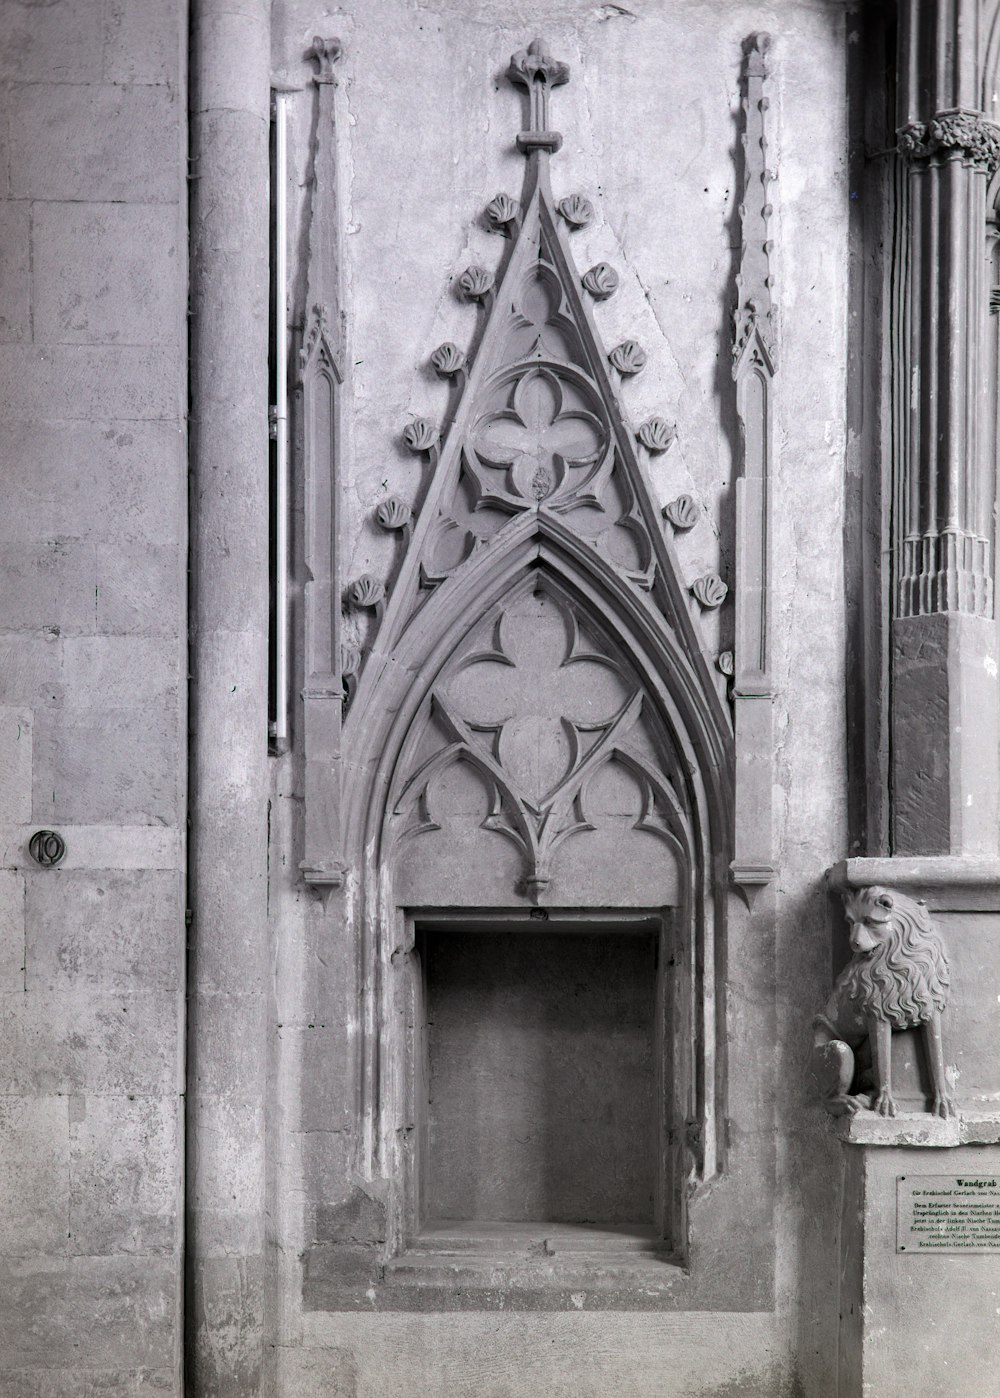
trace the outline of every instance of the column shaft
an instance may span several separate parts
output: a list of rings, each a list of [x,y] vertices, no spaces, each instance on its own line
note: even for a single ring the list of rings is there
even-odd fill
[[[264,1347],[266,998],[269,966],[267,910],[268,454],[269,3],[263,0],[195,0],[192,17],[191,197],[191,740],[189,1006],[187,1097],[187,1384],[191,1398],[251,1398],[261,1392]]]

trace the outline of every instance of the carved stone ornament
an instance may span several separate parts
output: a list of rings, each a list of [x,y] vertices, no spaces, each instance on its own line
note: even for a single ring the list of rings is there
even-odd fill
[[[691,591],[700,605],[707,609],[715,609],[722,605],[728,594],[728,588],[724,581],[716,574],[706,574],[691,584]]]
[[[605,300],[612,296],[620,285],[618,273],[607,262],[602,262],[589,269],[582,278],[582,282],[586,290],[597,300]]]
[[[459,287],[462,293],[468,300],[480,301],[494,289],[494,275],[483,266],[473,265],[466,269],[459,278]]]
[[[510,226],[518,221],[520,212],[518,203],[505,193],[499,193],[487,204],[485,212],[488,221],[493,228],[499,231],[508,232]]]
[[[985,118],[980,112],[956,108],[938,113],[930,121],[910,123],[897,131],[897,148],[900,154],[909,159],[925,159],[938,154],[958,153],[966,163],[992,177],[1000,164],[1000,127]]]
[[[312,46],[307,56],[316,60],[318,64],[318,72],[314,79],[317,84],[336,84],[332,65],[340,58],[342,51],[342,45],[339,38],[324,38],[316,35],[313,40]]]
[[[634,340],[626,340],[609,352],[609,360],[615,369],[624,376],[631,376],[640,372],[647,362],[647,356],[645,350]]]
[[[870,886],[845,895],[845,911],[850,927],[851,960],[838,978],[823,1013],[815,1018],[811,1069],[824,1109],[834,1116],[851,1115],[866,1108],[887,1117],[896,1115],[891,1078],[891,1035],[893,1030],[920,1029],[933,1093],[931,1113],[944,1118],[958,1114],[945,1072],[941,1019],[949,1001],[949,966],[943,941],[924,904],[883,886]]]
[[[308,163],[312,180],[302,209],[306,227],[304,295],[301,305],[303,329],[298,365],[298,381],[291,406],[301,482],[303,583],[301,601],[303,683],[301,717],[296,734],[304,753],[304,806],[307,813],[300,866],[309,885],[327,892],[339,881],[334,854],[341,846],[340,806],[331,796],[331,754],[339,752],[346,683],[342,670],[343,583],[338,543],[341,527],[340,406],[345,367],[345,347],[340,278],[341,262],[336,101],[333,67],[341,52],[340,39],[315,38],[312,53],[319,67],[312,85]]]
[[[375,510],[375,518],[380,527],[387,531],[395,531],[404,529],[411,524],[413,516],[411,507],[397,497],[389,497],[378,504]]]
[[[428,418],[416,418],[405,427],[402,434],[404,442],[409,449],[415,453],[432,452],[439,444],[440,434],[437,428]]]
[[[367,647],[343,730],[345,861],[359,876],[345,883],[350,925],[359,928],[359,1117],[368,1123],[359,1165],[371,1174],[393,1130],[381,1093],[378,1029],[391,977],[395,977],[396,907],[561,905],[607,907],[641,898],[648,907],[674,906],[684,941],[685,1014],[701,1016],[689,1040],[699,1064],[684,1111],[697,1121],[686,1170],[702,1179],[716,1169],[722,1153],[712,1081],[719,1030],[701,987],[723,963],[724,889],[734,761],[730,716],[620,398],[620,391],[551,188],[549,164],[555,146],[544,101],[565,70],[539,40],[513,59],[514,82],[529,92],[529,124],[520,136],[527,166],[520,207],[506,194],[493,201],[491,220],[511,230],[494,286],[469,267],[458,278],[462,293],[485,301],[476,351],[457,390],[443,438],[426,418],[410,424],[404,435],[411,450],[431,452],[426,487],[381,617],[364,621]],[[634,372],[646,358],[638,345],[626,344],[616,355],[620,372]]]
[[[677,497],[662,508],[662,515],[678,531],[688,531],[696,525],[700,516],[700,511],[697,503],[691,495],[684,494]]]
[[[348,599],[352,606],[362,609],[378,607],[385,601],[385,585],[371,574],[364,574],[351,583],[347,590]]]
[[[431,359],[432,366],[441,377],[452,377],[466,370],[467,363],[465,354],[454,343],[446,342],[433,352]]]
[[[514,54],[506,73],[511,82],[526,89],[529,97],[529,125],[517,138],[518,148],[526,154],[533,150],[557,151],[560,147],[562,139],[559,133],[549,129],[548,114],[549,94],[551,89],[568,82],[570,69],[566,63],[556,60],[544,52],[543,40],[535,39],[527,48]]]
[[[639,441],[644,446],[652,453],[661,453],[667,451],[676,439],[676,425],[662,417],[654,416],[641,425],[636,434]]]
[[[594,215],[593,203],[585,196],[577,194],[561,199],[557,206],[559,212],[571,228],[576,229],[587,226],[592,222]]]
[[[768,34],[752,34],[744,45],[744,74],[740,227],[741,243],[732,349],[732,370],[740,429],[735,487],[734,666],[731,689],[738,751],[733,879],[749,904],[773,875],[773,774],[774,754],[771,661],[771,612],[773,529],[774,386],[778,359],[778,318],[774,295],[773,243],[771,233],[775,176],[768,164]]]

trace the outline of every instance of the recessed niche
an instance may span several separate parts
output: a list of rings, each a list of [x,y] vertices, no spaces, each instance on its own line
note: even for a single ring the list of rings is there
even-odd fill
[[[522,920],[515,928],[479,928],[457,923],[417,930],[422,1032],[416,1035],[415,1116],[418,1124],[417,1179],[413,1234],[424,1241],[438,1235],[512,1239],[550,1225],[634,1247],[638,1239],[660,1248],[668,1246],[664,1233],[663,997],[659,963],[661,930],[649,922],[594,930],[567,922],[557,930]]]

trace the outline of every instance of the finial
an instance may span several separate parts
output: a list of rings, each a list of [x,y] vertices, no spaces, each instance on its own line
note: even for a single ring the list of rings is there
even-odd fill
[[[311,49],[307,53],[307,57],[313,58],[317,61],[319,70],[314,79],[317,84],[335,84],[336,80],[333,71],[333,65],[340,57],[342,50],[341,39],[333,37],[328,39],[315,35]]]
[[[548,129],[548,102],[550,89],[567,82],[569,78],[569,65],[548,56],[544,40],[535,37],[526,50],[521,50],[512,55],[507,75],[511,82],[524,87],[529,94],[529,126],[517,136],[518,149],[525,154],[538,150],[558,151],[562,143],[561,133]]]

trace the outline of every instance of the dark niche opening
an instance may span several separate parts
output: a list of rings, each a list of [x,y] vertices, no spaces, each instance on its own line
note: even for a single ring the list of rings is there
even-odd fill
[[[420,1136],[415,1228],[422,1240],[459,1234],[510,1238],[555,1225],[564,1237],[663,1247],[663,999],[658,972],[660,931],[645,927],[549,930],[532,923],[513,930],[452,926],[419,929],[416,942],[422,980],[423,1030],[416,1089]]]

